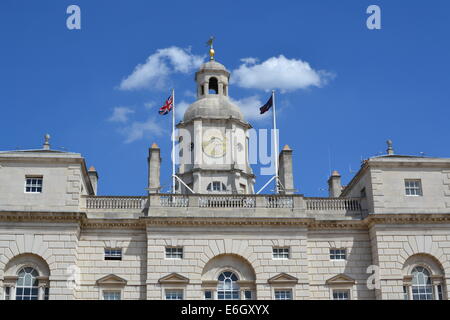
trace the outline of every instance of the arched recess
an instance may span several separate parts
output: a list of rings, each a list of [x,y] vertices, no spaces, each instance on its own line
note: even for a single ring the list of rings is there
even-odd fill
[[[450,273],[450,261],[446,260],[446,255],[443,251],[439,246],[437,241],[433,241],[432,236],[430,235],[416,235],[414,236],[408,236],[407,241],[403,243],[403,249],[401,249],[399,253],[397,262],[400,269],[404,265],[409,257],[418,254],[423,254],[428,255],[432,257],[438,261],[441,261],[443,269]]]
[[[244,258],[235,254],[221,254],[211,259],[204,267],[202,271],[202,275],[201,279],[204,281],[213,281],[217,280],[218,276],[225,270],[229,270],[235,272],[238,276],[241,281],[256,281],[256,275],[255,271],[249,262]]]
[[[0,278],[4,275],[6,265],[15,257],[20,255],[27,254],[33,254],[42,258],[49,265],[50,270],[53,275],[57,266],[55,257],[52,253],[52,250],[49,250],[47,242],[43,241],[43,235],[25,234],[26,235],[21,234],[19,235],[12,236],[12,241],[10,241],[10,250],[5,250],[3,255],[0,255]]]
[[[221,255],[226,254],[230,254],[235,255],[241,257],[251,265],[254,270],[256,274],[256,278],[265,277],[265,274],[260,263],[261,259],[258,259],[257,255],[249,245],[247,240],[229,239],[216,239],[208,241],[208,245],[204,249],[199,258],[199,263],[197,267],[196,266],[198,272],[201,273],[207,263],[214,258]]]
[[[255,271],[251,264],[243,257],[235,254],[220,254],[207,262],[203,268],[201,276],[202,282],[202,289],[204,292],[205,299],[254,299],[256,298],[256,284],[255,286],[256,275]],[[233,291],[239,291],[236,295],[232,294],[227,298],[223,295],[224,285],[224,274],[226,278],[233,278]]]
[[[50,275],[50,270],[49,266],[45,260],[41,257],[35,254],[28,253],[24,253],[16,256],[9,261],[6,265],[4,276],[15,276],[21,268],[26,267],[31,267],[37,270],[40,276],[44,276],[49,277]]]
[[[46,261],[41,257],[35,254],[29,253],[24,253],[14,257],[6,264],[3,279],[3,297],[9,300],[21,296],[20,300],[25,299],[32,300],[31,296],[40,300],[48,299],[49,291],[49,286],[50,268]],[[27,277],[31,277],[29,280],[30,284],[27,284]],[[27,294],[26,290],[31,290]],[[36,293],[31,292],[36,289]]]
[[[403,265],[402,271],[403,277],[403,285],[404,299],[407,300],[440,300],[445,299],[448,291],[446,287],[445,275],[445,271],[439,260],[430,254],[422,253],[418,253],[407,258]]]
[[[215,77],[210,77],[208,82],[208,86],[209,94],[218,94],[219,92],[219,88],[218,79]]]

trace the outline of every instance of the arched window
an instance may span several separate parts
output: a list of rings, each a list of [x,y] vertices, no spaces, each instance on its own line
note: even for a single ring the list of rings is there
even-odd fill
[[[237,282],[238,278],[235,273],[229,271],[225,271],[220,274],[218,278],[217,297],[220,300],[236,300],[240,299],[240,290],[239,286]]]
[[[214,181],[210,183],[209,183],[207,187],[207,191],[218,192],[224,192],[226,191],[226,187],[224,183],[222,183],[219,181]]]
[[[213,77],[212,76],[209,80],[209,94],[218,94],[218,82],[217,78]]]
[[[39,288],[38,284],[39,282],[37,278],[39,276],[38,272],[34,269],[30,267],[23,267],[18,273],[18,277],[16,287],[16,300],[39,300]]]
[[[433,300],[433,289],[431,281],[430,272],[425,268],[421,266],[418,266],[413,269],[412,274],[412,290],[413,300]]]

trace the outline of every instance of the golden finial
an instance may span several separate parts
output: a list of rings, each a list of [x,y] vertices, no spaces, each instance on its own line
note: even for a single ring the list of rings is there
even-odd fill
[[[210,60],[214,60],[215,50],[214,52],[213,46],[213,42],[215,39],[214,35],[213,37],[212,35],[208,41],[207,40],[207,45],[210,46],[209,55],[210,53]]]

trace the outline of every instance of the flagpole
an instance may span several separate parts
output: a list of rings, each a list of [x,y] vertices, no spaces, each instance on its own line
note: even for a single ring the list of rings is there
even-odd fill
[[[176,188],[175,190],[176,185],[175,172],[175,93],[173,88],[172,90],[172,103],[173,107],[172,114],[172,193],[176,193]]]
[[[272,90],[272,94],[273,114],[273,129],[274,131],[273,136],[274,142],[275,170],[275,182],[276,186],[275,190],[277,195],[279,193],[279,189],[278,180],[279,180],[278,175],[278,138],[276,122],[276,113],[275,94],[275,90]]]

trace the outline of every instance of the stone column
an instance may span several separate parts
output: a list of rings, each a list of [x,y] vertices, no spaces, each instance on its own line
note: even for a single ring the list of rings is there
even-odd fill
[[[160,168],[161,164],[160,149],[156,143],[153,143],[149,149],[148,164],[148,194],[157,193],[160,191]]]
[[[279,158],[279,165],[278,174],[280,181],[282,185],[281,192],[285,194],[293,194],[295,191],[293,179],[293,175],[292,150],[288,145],[285,145],[280,153]]]
[[[89,178],[94,192],[94,195],[97,195],[98,179],[98,174],[96,170],[93,166],[91,166],[88,171]]]
[[[338,171],[334,170],[328,181],[329,189],[329,197],[332,198],[336,198],[340,196],[342,190],[341,181],[341,177]]]
[[[38,294],[38,300],[44,300],[45,290],[45,286],[43,285],[39,285]]]

